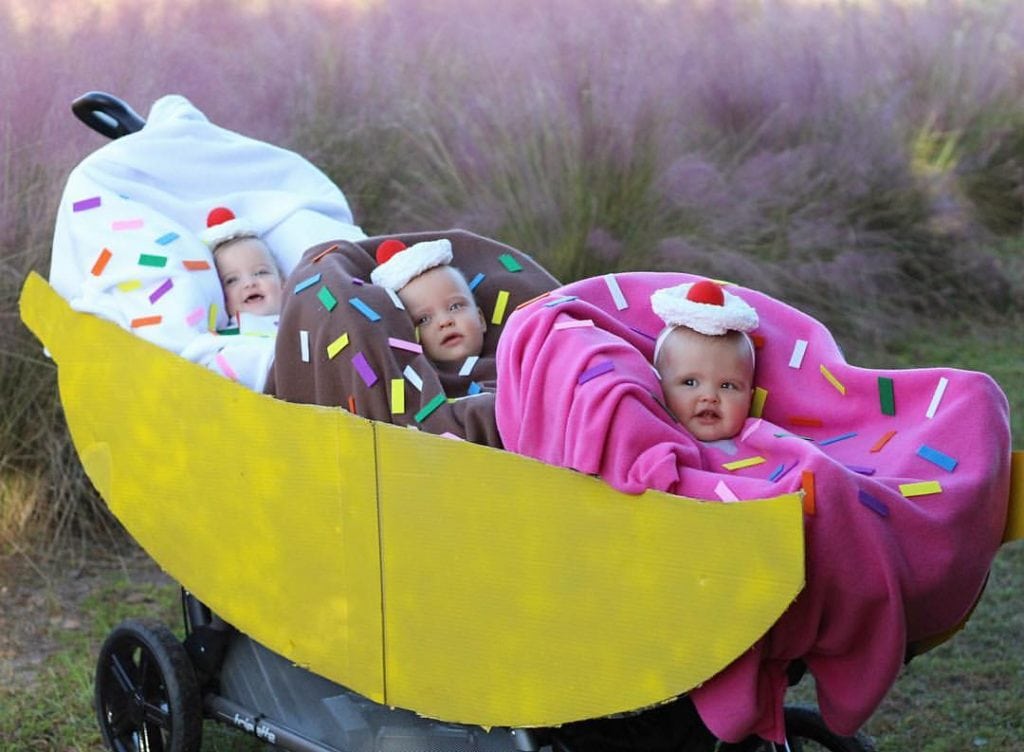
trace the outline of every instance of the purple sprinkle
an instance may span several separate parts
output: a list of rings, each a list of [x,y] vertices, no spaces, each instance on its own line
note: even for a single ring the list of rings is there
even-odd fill
[[[824,446],[848,439],[857,436],[857,432],[850,432],[843,434],[819,441],[819,446]]]
[[[581,385],[591,380],[596,377],[614,370],[614,363],[609,360],[597,364],[586,370],[578,377],[578,384]]]
[[[883,502],[862,489],[858,490],[858,499],[862,504],[881,516],[886,518],[889,514],[889,509]]]
[[[353,364],[359,374],[367,387],[371,387],[377,382],[378,378],[364,355],[360,352],[355,355],[353,359]]]
[[[101,196],[95,196],[93,197],[77,201],[73,203],[72,208],[73,212],[78,212],[96,208],[101,205]]]
[[[157,288],[149,295],[149,299],[152,305],[164,295],[172,289],[173,285],[172,279],[168,278]]]
[[[846,468],[856,473],[864,475],[872,475],[876,473],[876,468],[868,466],[853,465],[846,465]]]
[[[352,279],[352,283],[359,286],[362,286],[366,284],[363,280],[359,278],[353,277]]]
[[[629,327],[632,331],[654,342],[656,341],[656,337],[654,337],[647,333],[635,327]]]

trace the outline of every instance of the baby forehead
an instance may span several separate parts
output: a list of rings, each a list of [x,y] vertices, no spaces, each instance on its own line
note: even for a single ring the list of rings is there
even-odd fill
[[[447,265],[443,265],[427,270],[412,280],[399,292],[403,294],[415,296],[463,296],[472,300],[472,292],[464,275],[457,269]]]

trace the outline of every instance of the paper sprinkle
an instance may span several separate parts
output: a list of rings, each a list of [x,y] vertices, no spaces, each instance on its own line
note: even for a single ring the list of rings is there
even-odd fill
[[[318,283],[321,279],[321,273],[317,273],[308,277],[297,283],[293,291],[293,294],[297,294]]]
[[[868,450],[873,453],[879,452],[890,440],[897,432],[896,430],[891,430],[881,436],[877,442]]]
[[[329,359],[332,359],[346,347],[349,345],[349,336],[347,332],[342,334],[328,345],[326,349],[327,355]],[[372,384],[366,384],[369,386]],[[364,376],[364,381],[366,380]]]
[[[401,310],[405,310],[404,304],[402,302],[397,293],[389,288],[385,288],[385,290],[392,302],[395,308]]]
[[[128,280],[119,283],[115,286],[122,292],[130,292],[138,289],[142,287],[142,282],[139,280]]]
[[[938,408],[949,380],[945,377],[940,377],[939,382],[936,388],[929,406],[926,412],[926,417],[930,419],[933,418]]]
[[[544,307],[552,308],[578,299],[577,296],[562,296],[544,304]]]
[[[348,302],[365,317],[372,322],[380,321],[381,316],[363,301],[357,297],[352,297]]]
[[[766,462],[765,458],[761,456],[755,456],[747,458],[723,463],[722,467],[727,470],[733,471],[759,465]]]
[[[91,274],[95,276],[100,276],[112,257],[112,253],[108,248],[103,248],[93,265],[91,269]]]
[[[201,306],[189,313],[185,320],[187,325],[190,327],[194,327],[203,317],[205,313],[205,307]]]
[[[226,357],[222,353],[218,353],[215,359],[223,374],[233,381],[238,381],[238,376],[231,366]]]
[[[149,298],[150,303],[153,304],[167,293],[173,288],[173,282],[171,278],[168,278],[158,287],[154,291],[150,293]]]
[[[630,330],[652,342],[656,342],[657,338],[642,330],[632,326],[630,326]]]
[[[890,416],[895,415],[894,386],[893,379],[886,377],[878,376],[878,387],[881,413]]]
[[[820,364],[819,368],[821,373],[832,385],[839,393],[845,395],[846,393],[846,387],[828,370],[824,364]]]
[[[818,441],[819,446],[825,446],[858,436],[856,432],[849,432]]]
[[[395,379],[391,379],[391,414],[401,414],[405,412],[405,381],[402,377]]]
[[[740,439],[743,441],[747,440],[749,436],[758,430],[762,424],[762,420],[759,418],[750,422],[750,425],[745,428],[741,434]]]
[[[750,417],[760,418],[762,417],[764,408],[768,394],[767,390],[761,387],[755,387],[751,403]]]
[[[795,465],[789,467],[784,463],[780,463],[772,472],[768,477],[768,481],[776,482]]]
[[[418,391],[422,391],[423,385],[422,379],[416,371],[411,366],[407,365],[403,371],[404,376]]]
[[[724,481],[719,481],[715,488],[716,495],[724,502],[735,502],[740,500],[738,498]]]
[[[310,363],[310,353],[309,330],[299,330],[300,348],[300,353],[302,362]]]
[[[162,319],[162,316],[158,315],[139,317],[131,320],[130,325],[131,328],[138,328],[155,325],[161,323]]]
[[[508,272],[520,272],[523,268],[515,258],[510,254],[503,254],[498,257],[498,259]]]
[[[814,515],[816,511],[815,481],[813,471],[807,470],[801,471],[801,483],[804,494],[803,505],[805,514]]]
[[[421,345],[407,340],[391,337],[389,337],[387,341],[392,348],[404,350],[415,353],[420,354],[424,351]]]
[[[882,517],[887,517],[889,514],[889,509],[883,502],[861,488],[858,492],[858,499],[862,504]]]
[[[337,300],[327,287],[323,285],[318,292],[317,296],[328,312],[331,311],[337,306]]]
[[[470,291],[475,291],[481,282],[485,279],[485,275],[482,273],[477,273],[468,284]]]
[[[874,475],[876,471],[875,467],[865,466],[850,464],[844,466],[851,471],[863,475]]]
[[[617,310],[624,310],[630,306],[622,292],[617,280],[613,274],[604,274],[603,278],[610,293]]]
[[[495,325],[499,325],[502,323],[509,300],[509,292],[505,290],[500,290],[498,293],[492,317],[490,323]]]
[[[482,386],[478,383],[474,381],[471,381],[467,390],[467,395],[472,396],[478,394],[482,391]]]
[[[114,221],[111,226],[112,231],[122,231],[142,228],[144,225],[143,219],[139,218]]]
[[[218,312],[218,307],[216,303],[211,303],[209,307],[208,315],[207,319],[208,331],[212,332],[215,331]]]
[[[807,416],[789,416],[786,421],[794,426],[813,427],[820,427],[824,424],[821,419]]]
[[[139,266],[162,268],[167,265],[167,257],[158,255],[146,254],[140,254],[138,261]]]
[[[937,481],[922,481],[920,482],[908,483],[899,485],[899,490],[904,497],[910,498],[923,495],[937,494],[942,492],[941,484]]]
[[[179,235],[175,232],[171,231],[173,232],[168,232],[161,236],[154,241],[159,245],[167,245],[178,239]]]
[[[101,207],[101,196],[96,196],[88,198],[73,202],[72,207],[72,212],[79,212]]]
[[[414,418],[417,423],[421,423],[440,406],[445,403],[446,398],[443,393],[439,393],[419,411],[415,414]]]
[[[204,260],[182,260],[183,267],[188,271],[201,271],[210,269],[210,264]]]
[[[573,319],[556,322],[553,327],[553,330],[561,330],[579,328],[594,327],[594,322],[590,319],[583,319],[581,320]]]
[[[539,295],[524,301],[517,305],[514,310],[519,310],[536,302],[545,298],[549,297],[550,292],[546,292]]]
[[[917,455],[923,459],[934,464],[948,472],[953,472],[958,464],[958,460],[942,452],[927,445],[921,445],[917,451]]]
[[[459,376],[469,376],[479,359],[479,356],[475,355],[471,355],[465,360],[458,373]]]
[[[347,404],[349,412],[353,414],[357,413],[355,400],[353,395],[349,395],[347,400]]]
[[[378,376],[373,370],[363,353],[359,352],[353,358],[352,363],[367,387],[373,386],[378,381]]]
[[[607,360],[599,363],[583,371],[578,378],[578,384],[581,385],[599,376],[614,370],[614,362]]]
[[[312,262],[315,263],[319,262],[320,260],[330,253],[339,249],[338,244],[334,244],[321,251],[313,257]]]
[[[802,365],[802,363],[808,344],[807,340],[797,339],[795,342],[791,357],[788,364],[790,368],[799,369]]]

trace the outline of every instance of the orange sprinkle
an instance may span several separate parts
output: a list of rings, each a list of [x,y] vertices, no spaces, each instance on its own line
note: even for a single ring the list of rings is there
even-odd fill
[[[815,494],[814,475],[813,471],[807,470],[801,471],[802,485],[804,493],[803,504],[804,512],[809,515],[815,515]]]
[[[897,432],[896,430],[891,430],[886,433],[868,450],[873,453],[879,452]]]
[[[198,271],[210,269],[210,266],[208,262],[204,260],[183,260],[183,265],[186,270],[193,271]]]
[[[544,298],[549,297],[550,293],[549,292],[545,292],[541,294],[523,302],[518,305],[514,310],[518,310]]]
[[[131,320],[130,324],[131,328],[137,328],[159,324],[162,320],[162,315],[152,315],[150,316],[140,317]]]
[[[319,262],[323,257],[330,253],[339,249],[339,245],[333,244],[317,254],[312,260],[313,263]]]
[[[789,416],[786,421],[792,425],[808,427],[821,427],[823,424],[822,420],[818,418],[803,416]]]
[[[755,347],[759,349],[763,348],[765,341],[764,336],[759,334],[751,334],[750,337]]]
[[[112,256],[111,251],[104,247],[95,262],[90,272],[95,276],[100,276]]]
[[[356,406],[355,402],[354,395],[349,395],[348,400],[348,409],[352,414],[356,414]]]

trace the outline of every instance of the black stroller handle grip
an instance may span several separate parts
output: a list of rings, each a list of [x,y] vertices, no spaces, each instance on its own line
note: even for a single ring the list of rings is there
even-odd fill
[[[98,91],[90,91],[73,100],[71,107],[75,116],[92,129],[112,140],[141,130],[146,121],[126,103],[117,97],[107,93]]]

